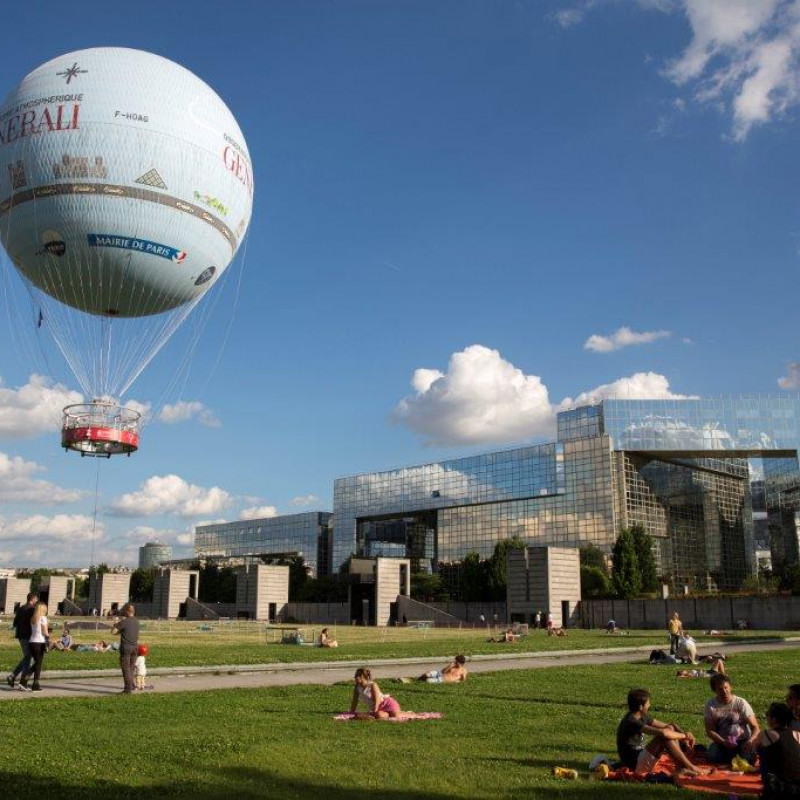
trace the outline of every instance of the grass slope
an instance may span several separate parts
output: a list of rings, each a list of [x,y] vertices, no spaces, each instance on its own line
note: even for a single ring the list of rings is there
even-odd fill
[[[516,671],[471,676],[466,685],[397,685],[381,680],[406,709],[443,711],[444,719],[404,724],[334,722],[331,715],[348,707],[350,686],[279,688],[70,700],[40,699],[4,703],[0,729],[8,746],[0,750],[0,793],[8,798],[36,795],[52,798],[159,798],[192,796],[195,800],[229,797],[420,800],[507,798],[612,798],[677,797],[680,791],[670,786],[638,786],[559,781],[549,775],[551,765],[577,767],[585,777],[588,760],[597,752],[613,753],[615,728],[623,712],[626,693],[633,686],[648,686],[653,693],[655,715],[702,733],[701,710],[709,692],[706,680],[678,680],[672,669],[626,664]],[[736,692],[749,699],[760,719],[768,703],[784,696],[786,684],[800,680],[796,650],[732,656],[729,662]]]

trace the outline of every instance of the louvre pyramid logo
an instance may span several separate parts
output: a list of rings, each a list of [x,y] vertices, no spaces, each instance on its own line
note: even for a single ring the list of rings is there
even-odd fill
[[[157,170],[153,168],[135,180],[135,183],[150,186],[161,189],[167,189],[167,187]]]

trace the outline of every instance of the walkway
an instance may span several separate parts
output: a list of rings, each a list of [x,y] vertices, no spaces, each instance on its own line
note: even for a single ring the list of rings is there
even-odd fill
[[[352,680],[355,664],[338,662],[306,663],[229,666],[160,668],[151,670],[147,680],[153,687],[150,692],[167,693],[312,684],[331,685],[339,682]],[[515,653],[473,656],[468,663],[470,672],[477,673],[507,670],[634,662],[647,657],[651,646],[584,651],[562,651],[547,653]],[[121,676],[119,670],[45,672],[41,678],[44,691],[35,693],[11,690],[5,685],[0,690],[0,700],[30,700],[42,698],[97,697],[120,694]],[[378,679],[400,675],[414,675],[437,666],[443,659],[432,658],[379,659],[367,662]],[[800,649],[800,637],[792,637],[782,640],[745,643],[714,643],[714,649],[728,653],[793,649]]]

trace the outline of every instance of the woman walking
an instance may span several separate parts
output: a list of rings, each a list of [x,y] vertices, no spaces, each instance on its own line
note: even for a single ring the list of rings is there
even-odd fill
[[[33,691],[41,691],[40,678],[44,656],[47,649],[47,644],[50,635],[47,617],[47,605],[40,601],[36,606],[31,621],[31,634],[29,645],[33,659],[33,685],[29,688]],[[27,679],[30,673],[21,678],[20,685],[27,687]]]

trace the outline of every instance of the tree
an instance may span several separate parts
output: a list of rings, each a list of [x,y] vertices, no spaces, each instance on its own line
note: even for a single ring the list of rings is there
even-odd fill
[[[460,575],[460,599],[468,602],[484,599],[486,591],[487,575],[486,563],[476,551],[471,551],[462,559]]]
[[[616,541],[613,551],[612,583],[615,593],[621,598],[631,598],[640,592],[641,584],[638,562],[634,540],[630,530],[623,529]]]
[[[45,568],[38,568],[32,571],[21,571],[17,573],[17,578],[30,579],[30,591],[38,593],[41,587],[44,578],[49,577],[51,571]]]
[[[641,524],[635,524],[630,529],[638,562],[641,585],[640,592],[657,592],[659,583],[656,563],[653,553],[653,540]]]
[[[138,568],[131,573],[130,590],[130,598],[135,601],[149,602],[153,600],[154,581],[157,570],[154,566],[149,568]]]
[[[491,599],[497,601],[502,601],[506,599],[507,577],[507,552],[512,549],[521,549],[527,546],[527,543],[518,537],[504,539],[496,543],[492,556],[487,565],[488,579],[487,596],[478,599]]]
[[[600,569],[607,574],[607,560],[603,551],[594,544],[590,543],[580,548],[580,561],[581,565],[586,566],[595,567]]]
[[[431,598],[435,600],[441,599],[444,589],[441,577],[437,574],[422,572],[413,572],[411,575],[411,597],[417,600],[425,601]]]
[[[611,595],[611,583],[606,571],[595,566],[581,565],[580,571],[581,591],[581,595],[585,598],[602,598]]]

